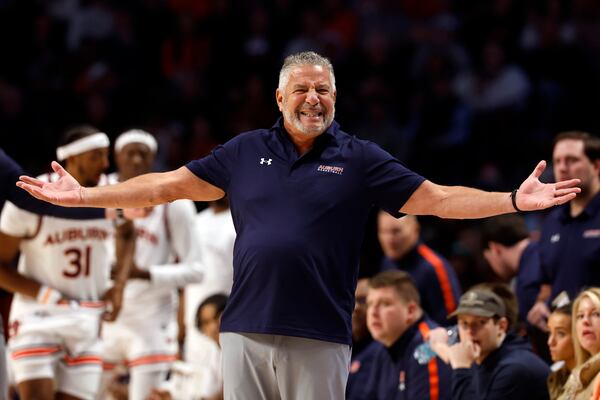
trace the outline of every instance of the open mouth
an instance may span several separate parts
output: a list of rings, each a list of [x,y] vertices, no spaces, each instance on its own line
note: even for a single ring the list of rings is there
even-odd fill
[[[305,111],[300,111],[300,115],[306,118],[313,120],[319,120],[323,117],[323,113],[322,111],[314,110],[316,111],[311,111],[303,110]]]

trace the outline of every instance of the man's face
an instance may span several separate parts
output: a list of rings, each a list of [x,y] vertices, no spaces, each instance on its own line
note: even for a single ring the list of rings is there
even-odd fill
[[[572,139],[564,139],[556,143],[553,152],[553,163],[554,173],[556,181],[560,181],[568,179],[579,178],[581,182],[580,186],[583,193],[587,192],[591,189],[593,181],[598,183],[600,170],[600,161],[595,163],[591,162],[584,152],[584,144],[582,140]]]
[[[96,186],[98,183],[102,174],[109,167],[108,152],[108,148],[100,148],[92,150],[70,157],[67,162],[68,167],[68,171],[74,175],[82,186]]]
[[[367,332],[366,319],[366,314],[367,310],[366,301],[368,290],[368,278],[363,278],[358,281],[355,293],[355,306],[352,315],[352,332],[353,340],[359,340],[366,336]]]
[[[382,288],[369,288],[367,298],[367,326],[373,338],[388,347],[398,340],[402,335],[415,320],[418,306],[414,302],[405,303],[398,294],[395,288],[391,287],[384,287]]]
[[[334,118],[336,93],[333,89],[329,71],[326,67],[311,65],[302,65],[291,69],[287,85],[282,92],[277,88],[276,97],[279,109],[283,115],[285,128],[290,135],[302,137],[315,137],[323,133],[331,124]]]
[[[154,161],[154,154],[147,145],[140,143],[129,143],[122,148],[119,152],[115,153],[115,159],[121,180],[126,180],[136,176],[150,172]]]
[[[457,316],[458,322],[459,334],[462,341],[471,341],[480,347],[480,354],[477,360],[479,363],[492,352],[500,346],[505,335],[507,326],[506,318],[502,318],[496,323],[492,317],[486,317],[465,314]]]
[[[398,219],[384,212],[380,212],[378,218],[378,237],[383,251],[386,256],[393,260],[398,260],[405,256],[417,243],[419,235],[419,228],[418,223],[414,217],[408,216]]]

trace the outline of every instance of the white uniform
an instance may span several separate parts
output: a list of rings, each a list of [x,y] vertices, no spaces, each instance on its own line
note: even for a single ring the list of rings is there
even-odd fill
[[[230,210],[216,212],[210,207],[197,214],[196,223],[196,230],[200,247],[202,263],[206,270],[206,278],[202,283],[189,285],[185,288],[185,317],[186,330],[185,359],[188,360],[190,353],[201,351],[198,347],[202,339],[197,337],[201,334],[196,327],[196,314],[198,306],[209,296],[217,293],[230,294],[233,281],[233,251],[236,234]]]
[[[211,339],[199,333],[197,350],[190,355],[190,359],[185,362],[177,361],[171,368],[170,378],[161,385],[160,388],[169,392],[174,400],[199,400],[213,397],[221,391],[223,383],[221,371],[221,351],[218,345]]]
[[[100,315],[103,310],[101,299],[106,290],[114,244],[114,227],[109,220],[69,220],[46,216],[42,217],[17,208],[14,204],[6,202],[0,220],[0,230],[9,235],[21,238],[18,272],[58,291],[66,298],[77,300],[77,305],[53,305],[39,304],[38,300],[16,293],[11,307],[10,320],[9,358],[12,375],[17,383],[31,379],[50,378],[56,380],[57,390],[85,399],[92,399],[98,387],[101,371],[101,344],[98,337]]]
[[[146,218],[134,220],[136,232],[135,263],[139,268],[150,272],[151,280],[130,279],[126,285],[122,308],[118,318],[114,323],[103,324],[102,336],[105,343],[104,361],[106,370],[110,370],[120,363],[124,363],[133,372],[168,371],[170,365],[176,358],[178,348],[176,339],[177,335],[176,313],[178,304],[177,288],[191,282],[200,282],[204,275],[200,262],[199,249],[195,232],[194,219],[196,212],[193,202],[186,200],[179,200],[171,203],[154,207],[151,214]]]

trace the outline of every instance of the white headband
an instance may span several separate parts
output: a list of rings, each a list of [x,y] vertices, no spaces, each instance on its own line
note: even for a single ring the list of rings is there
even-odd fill
[[[152,135],[145,131],[138,129],[133,129],[125,132],[120,135],[117,139],[115,143],[115,151],[120,152],[124,146],[133,143],[140,143],[146,145],[150,149],[152,153],[156,153],[158,145],[156,139]]]
[[[105,133],[99,132],[89,136],[76,140],[66,145],[58,147],[56,150],[56,154],[59,161],[62,161],[70,157],[95,149],[109,147],[110,145],[110,141],[108,137]]]

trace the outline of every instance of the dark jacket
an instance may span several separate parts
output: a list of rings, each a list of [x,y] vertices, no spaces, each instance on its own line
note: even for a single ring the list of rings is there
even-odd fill
[[[430,329],[434,328],[438,325],[427,317],[423,317],[412,325],[389,349],[377,342],[365,349],[351,367],[347,395],[347,400],[394,400],[437,399],[442,400],[450,398],[450,381],[451,371],[449,367],[436,357],[427,364],[423,365],[418,364],[413,355],[416,347],[424,342],[423,335]]]
[[[537,356],[532,352],[528,343],[523,339],[509,333],[500,347],[488,355],[481,365],[474,364],[471,368],[459,368],[453,370],[452,379],[452,400],[498,400],[502,399],[519,400],[545,400],[549,398],[546,383],[550,368]]]

